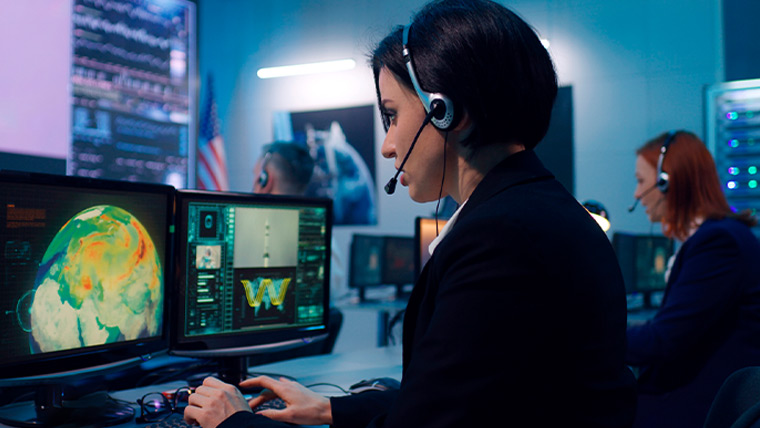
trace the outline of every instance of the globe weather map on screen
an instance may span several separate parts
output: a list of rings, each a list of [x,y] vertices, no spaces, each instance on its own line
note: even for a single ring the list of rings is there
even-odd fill
[[[164,311],[166,200],[159,195],[122,193],[103,189],[89,194],[58,187],[14,185],[0,191],[2,243],[2,328],[0,332],[0,344],[4,351],[3,362],[20,362],[28,358],[54,353],[79,352],[84,348],[162,337]]]

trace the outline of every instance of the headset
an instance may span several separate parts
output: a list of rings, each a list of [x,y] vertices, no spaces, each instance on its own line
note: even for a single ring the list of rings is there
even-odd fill
[[[262,189],[266,187],[269,179],[269,175],[266,169],[268,162],[272,155],[271,151],[267,151],[264,156],[263,161],[262,159],[260,173],[257,179],[259,185]]]
[[[421,87],[416,76],[412,62],[411,54],[408,44],[409,33],[411,24],[407,24],[403,29],[402,38],[402,55],[414,88],[426,112],[426,116],[421,125],[398,169],[395,174],[384,187],[387,194],[390,195],[394,193],[398,177],[402,171],[404,166],[410,155],[422,131],[427,124],[431,123],[438,129],[446,132],[454,128],[457,124],[455,120],[455,111],[453,101],[446,96],[440,93],[432,93],[424,91]]]
[[[667,193],[669,186],[669,174],[662,169],[665,157],[669,147],[672,143],[680,131],[670,131],[667,135],[660,150],[660,154],[658,159],[657,168],[657,176],[656,187],[663,193]]]
[[[427,92],[422,89],[417,78],[412,61],[411,52],[408,45],[409,34],[411,23],[404,27],[402,35],[402,55],[414,88],[427,113],[433,112],[433,117],[431,121],[436,128],[443,131],[448,131],[452,129],[456,126],[454,104],[452,100],[444,94]]]
[[[628,209],[629,214],[633,212],[641,199],[655,189],[659,189],[663,194],[666,193],[669,187],[669,174],[663,171],[662,167],[663,165],[665,156],[669,147],[672,143],[676,136],[681,131],[670,131],[667,135],[663,144],[660,149],[660,153],[657,164],[657,172],[655,185],[643,192]]]

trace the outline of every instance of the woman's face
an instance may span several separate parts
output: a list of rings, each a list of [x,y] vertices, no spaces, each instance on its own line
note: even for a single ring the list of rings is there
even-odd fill
[[[426,113],[420,100],[414,92],[402,86],[389,69],[383,68],[379,74],[378,81],[380,96],[381,110],[388,115],[390,125],[381,149],[382,156],[395,159],[394,167],[399,168],[411,145],[414,138],[425,118]],[[444,137],[433,125],[426,125],[404,167],[399,179],[401,185],[408,186],[411,198],[418,202],[426,202],[438,199],[441,188],[443,169]],[[448,145],[447,163],[451,165],[455,158],[450,141]],[[445,185],[442,196],[447,196]],[[447,183],[451,177],[449,173],[446,178]]]
[[[651,222],[661,222],[665,212],[665,195],[656,187],[657,175],[656,167],[652,165],[640,155],[636,158],[635,174],[637,185],[634,194],[634,198],[639,199],[641,204],[646,208],[646,212]]]

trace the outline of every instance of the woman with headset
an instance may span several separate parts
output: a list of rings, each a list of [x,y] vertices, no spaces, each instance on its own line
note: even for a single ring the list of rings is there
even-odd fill
[[[691,132],[676,131],[660,135],[642,146],[637,152],[635,175],[637,182],[634,196],[645,208],[651,222],[661,222],[664,235],[682,242],[666,274],[667,286],[661,306],[653,319],[645,324],[628,328],[627,363],[641,368],[638,380],[639,394],[636,427],[702,427],[714,396],[727,376],[742,367],[760,364],[760,245],[750,229],[757,221],[747,212],[733,213],[724,196],[713,159],[703,142]]]
[[[367,392],[327,400],[296,383],[261,377],[245,381],[241,385],[265,387],[270,391],[246,404],[233,387],[209,378],[192,396],[184,418],[205,426],[275,426],[282,422],[340,427],[582,426],[587,427],[625,427],[632,421],[635,403],[635,380],[624,362],[626,314],[624,288],[617,261],[606,235],[573,196],[545,169],[532,149],[546,134],[557,89],[556,76],[550,56],[528,24],[508,9],[489,0],[446,0],[429,2],[407,26],[395,28],[373,51],[372,62],[379,104],[387,131],[381,151],[386,158],[393,159],[398,172],[385,188],[392,194],[398,176],[414,201],[428,202],[450,195],[461,205],[433,243],[434,249],[409,299],[403,327],[403,375],[399,389]],[[251,413],[250,408],[278,395],[288,408]]]

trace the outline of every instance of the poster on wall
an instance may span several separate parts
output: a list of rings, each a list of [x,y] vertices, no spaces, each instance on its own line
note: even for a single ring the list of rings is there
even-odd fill
[[[375,110],[372,105],[313,111],[275,113],[274,122],[274,140],[279,141],[288,141],[306,145],[315,161],[314,174],[307,190],[307,196],[326,197],[333,199],[334,205],[335,225],[373,225],[377,223],[374,127]]]

